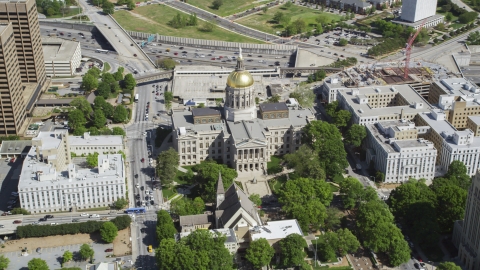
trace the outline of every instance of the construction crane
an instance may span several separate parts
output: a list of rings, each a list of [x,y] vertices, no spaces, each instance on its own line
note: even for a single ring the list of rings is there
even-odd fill
[[[424,19],[417,30],[413,36],[411,34],[406,44],[406,49],[405,47],[406,54],[404,72],[404,79],[406,79],[408,78],[409,68],[410,59],[412,47],[414,41],[420,32],[424,25],[426,21],[426,19]]]

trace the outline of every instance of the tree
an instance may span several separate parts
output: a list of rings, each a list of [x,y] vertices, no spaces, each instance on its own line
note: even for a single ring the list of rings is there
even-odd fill
[[[224,187],[228,187],[232,184],[234,179],[238,176],[236,170],[230,168],[223,164],[218,164],[212,160],[206,160],[195,166],[195,170],[197,171],[197,175],[196,180],[199,185],[199,191],[202,198],[207,202],[214,202],[216,198],[216,189],[220,172]]]
[[[49,270],[49,268],[45,260],[43,260],[39,258],[34,258],[28,262],[28,269],[31,270]]]
[[[111,88],[109,84],[105,82],[102,82],[98,85],[97,90],[97,94],[105,99],[108,99],[110,94]]]
[[[334,119],[334,124],[339,128],[346,127],[351,118],[351,114],[349,111],[345,110],[340,110],[335,114]]]
[[[93,120],[93,125],[98,128],[104,127],[106,123],[106,118],[102,110],[96,110],[94,111]]]
[[[468,12],[461,14],[458,18],[459,22],[465,24],[467,24],[473,21],[477,18],[478,15],[477,12],[473,11],[472,12]]]
[[[305,108],[309,108],[313,107],[315,96],[314,92],[308,87],[304,86],[298,86],[289,96],[290,98],[294,98],[298,101],[301,106]]]
[[[283,12],[279,11],[278,11],[274,14],[273,19],[273,21],[277,23],[278,24],[280,24],[282,20],[285,15]]]
[[[471,179],[469,175],[467,173],[467,169],[465,165],[462,161],[456,160],[454,160],[449,166],[448,170],[444,177],[445,178],[449,179],[452,183],[461,188],[465,190],[468,190],[471,184]]]
[[[128,113],[124,106],[120,105],[118,105],[117,107],[116,105],[113,115],[113,121],[117,123],[121,123],[126,121],[128,116]]]
[[[116,81],[120,81],[124,79],[123,76],[124,69],[123,67],[119,67],[115,73],[113,75]]]
[[[89,257],[91,261],[94,255],[94,251],[88,244],[84,244],[82,245],[81,246],[79,252],[82,259],[85,260],[89,259]]]
[[[199,214],[204,213],[205,207],[205,203],[201,197],[195,197],[192,203],[192,207],[194,211],[195,214]]]
[[[291,234],[286,237],[280,241],[280,248],[282,256],[282,262],[283,266],[288,267],[296,266],[300,265],[303,261],[306,255],[303,248],[307,246],[305,239],[301,235],[295,234]]]
[[[87,122],[81,110],[77,109],[73,110],[68,113],[68,126],[73,129],[75,130],[81,127],[84,127]]]
[[[345,196],[342,196],[343,204],[345,208],[350,209],[354,208],[358,202],[360,202],[364,193],[364,188],[362,184],[355,178],[349,176],[342,181],[340,183],[340,189],[339,191]]]
[[[91,114],[93,110],[91,104],[89,103],[85,97],[78,97],[76,98],[70,102],[70,105],[75,108],[80,110],[83,114],[86,119],[89,119]]]
[[[319,159],[315,152],[307,145],[301,145],[297,151],[285,155],[284,159],[287,163],[289,168],[294,168],[296,174],[300,175],[301,177],[305,177],[315,179],[322,180],[326,179],[325,172]]]
[[[116,81],[113,75],[113,74],[106,72],[104,72],[101,77],[102,82],[105,82],[109,84],[114,83]]]
[[[323,226],[326,231],[330,231],[329,230],[333,231],[339,228],[340,229],[342,212],[337,208],[335,207],[331,206],[326,209],[326,217],[324,222],[324,226]]]
[[[128,201],[123,197],[120,198],[116,200],[118,201],[113,202],[115,203],[113,204],[115,208],[119,210],[120,209],[122,209],[128,205]]]
[[[118,230],[116,226],[111,222],[104,222],[100,230],[100,235],[101,233],[102,240],[108,243],[112,243],[118,234]]]
[[[163,151],[157,158],[156,173],[161,179],[162,185],[169,186],[173,181],[177,172],[177,168],[179,163],[179,157],[178,152],[171,148],[166,151]]]
[[[348,40],[346,39],[341,38],[338,42],[338,45],[341,46],[346,46],[348,44]]]
[[[3,255],[0,255],[0,270],[3,270],[8,268],[10,261],[8,258]]]
[[[63,264],[64,264],[72,260],[73,258],[73,253],[71,252],[72,251],[66,250],[63,255]]]
[[[306,22],[302,19],[300,18],[291,23],[295,29],[296,33],[303,33],[306,29]]]
[[[211,8],[214,9],[218,10],[223,4],[223,1],[221,0],[214,0],[212,3],[212,4]]]
[[[170,110],[172,105],[173,97],[173,93],[168,91],[167,90],[164,94],[164,101],[166,110]]]
[[[96,67],[94,67],[90,68],[87,72],[86,75],[91,75],[97,79],[99,79],[101,74],[102,73],[100,69]]]
[[[261,238],[251,242],[250,245],[246,251],[245,259],[251,263],[255,268],[259,269],[268,264],[271,260],[275,252],[273,248],[272,248],[267,240],[263,238]]]
[[[130,10],[131,10],[135,9],[136,5],[135,4],[133,1],[134,0],[128,0],[126,4],[127,4],[127,8]]]
[[[453,262],[441,262],[437,267],[438,270],[461,270],[462,268],[458,266]]]
[[[98,87],[98,79],[93,76],[89,74],[87,74],[83,76],[82,81],[82,89],[88,92]]]
[[[205,205],[204,201],[199,197],[196,197],[193,202],[190,198],[183,197],[183,198],[173,201],[171,203],[170,209],[172,213],[176,214],[180,216],[191,215],[200,214],[204,213]]]
[[[453,17],[452,13],[448,12],[445,14],[445,20],[448,22],[452,21]]]
[[[266,103],[276,103],[280,102],[281,97],[279,96],[281,95],[276,94],[278,95],[274,95],[269,98],[264,102]]]
[[[436,190],[435,192],[437,196],[437,213],[442,213],[438,217],[438,223],[442,232],[451,232],[455,221],[463,219],[465,208],[467,195],[467,191],[457,186],[453,185],[444,185]]]
[[[337,253],[341,255],[341,256],[345,256],[348,253],[355,253],[358,249],[360,246],[360,244],[356,237],[349,229],[345,228],[346,229],[339,229],[336,233],[338,238]]]
[[[94,109],[102,109],[102,108],[106,103],[105,99],[101,96],[97,96],[96,98],[95,96],[94,103]]]
[[[108,1],[105,1],[102,6],[103,12],[106,14],[113,14],[114,12],[114,4]]]
[[[176,62],[171,58],[163,58],[165,59],[161,59],[157,60],[157,65],[161,68],[163,68],[167,70],[173,70],[175,68],[176,64]]]
[[[92,154],[88,154],[86,158],[86,162],[89,167],[93,168],[98,167],[98,159],[99,153],[95,152]]]
[[[262,11],[265,15],[266,14],[268,10],[268,6],[264,6],[263,8],[262,6]]]
[[[337,100],[327,104],[325,110],[327,114],[328,115],[333,118],[335,115],[339,107],[339,103]]]
[[[15,208],[11,210],[12,215],[22,214],[23,215],[30,215],[30,211],[29,213],[26,209],[20,208]]]
[[[348,130],[345,135],[345,142],[352,145],[359,148],[363,140],[366,136],[366,127],[358,124],[352,124]]]
[[[210,20],[212,21],[204,21],[202,25],[198,28],[200,31],[207,32],[212,32],[215,28],[217,26],[216,21]],[[222,1],[220,0],[215,0],[218,1]]]
[[[284,8],[287,9],[291,7],[293,5],[292,2],[288,1],[284,4]]]
[[[304,134],[302,141],[311,147],[315,151],[319,158],[321,164],[327,175],[333,176],[339,174],[341,174],[348,165],[346,158],[346,153],[343,146],[342,137],[338,129],[333,125],[323,121],[312,121],[303,128]]]
[[[120,127],[113,127],[112,130],[112,134],[115,135],[119,135],[126,136],[126,134],[124,130]]]
[[[262,202],[262,201],[259,195],[257,194],[251,194],[249,197],[250,200],[257,206],[261,206]]]
[[[173,223],[173,221],[168,212],[164,210],[160,210],[157,214],[157,222],[156,229],[157,239],[159,243],[162,243],[162,240],[167,239],[174,239],[174,237],[177,232]]]
[[[198,25],[198,21],[196,13],[192,13],[191,15],[190,13],[189,19],[187,25],[192,26],[196,26]]]
[[[178,254],[175,252],[176,244],[175,240],[173,238],[169,239],[164,239],[161,241],[159,246],[155,254],[158,266],[160,270],[164,270],[175,269],[176,259]]]
[[[124,87],[128,90],[133,90],[136,85],[136,81],[131,73],[128,73],[124,78]]]
[[[105,117],[110,118],[112,117],[115,109],[110,103],[105,103],[103,107],[102,108],[103,114],[104,112]]]

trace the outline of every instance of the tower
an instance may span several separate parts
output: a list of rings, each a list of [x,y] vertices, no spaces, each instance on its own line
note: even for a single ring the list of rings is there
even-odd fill
[[[216,202],[216,207],[218,210],[218,206],[225,200],[225,192],[223,184],[223,181],[221,176],[221,172],[219,170],[219,175],[217,185],[217,194],[216,192],[217,197]]]
[[[402,8],[401,19],[405,21],[412,22],[410,23],[416,22],[435,15],[436,14],[437,0],[402,0]]]
[[[43,84],[46,79],[46,73],[40,34],[37,8],[34,0],[0,0],[0,22],[6,23],[11,22],[13,27],[14,37],[16,48],[16,52],[20,69],[21,78],[21,82],[28,83],[38,83]]]
[[[20,133],[21,128],[26,119],[25,102],[23,98],[19,64],[17,58],[13,28],[12,23],[0,23],[0,93],[1,97],[0,102],[0,134],[5,135],[12,135]]]
[[[227,79],[225,102],[225,118],[229,121],[233,121],[250,120],[256,118],[256,107],[254,93],[254,86],[253,88],[254,81],[252,75],[246,70],[245,70],[241,48],[239,48],[239,53],[235,70],[230,73]]]

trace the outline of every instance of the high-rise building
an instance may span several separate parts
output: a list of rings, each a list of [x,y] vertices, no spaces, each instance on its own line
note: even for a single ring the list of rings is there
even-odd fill
[[[35,0],[0,0],[0,22],[6,23],[10,22],[12,23],[15,40],[18,62],[20,69],[21,81],[25,83],[37,83],[42,84],[46,81],[46,76],[43,52],[42,48],[38,16]]]
[[[464,267],[463,269],[471,270],[480,269],[480,256],[477,255],[480,253],[480,226],[478,225],[480,222],[480,215],[477,214],[480,212],[480,171],[477,171],[476,175],[472,178],[472,183],[469,189],[467,197],[464,219],[455,222],[452,239],[454,244],[458,249],[458,254],[457,258],[460,260]]]
[[[17,58],[13,28],[11,23],[0,23],[0,135],[13,135],[18,133],[26,118],[25,103],[22,91],[22,86],[20,76],[20,70]]]
[[[408,22],[414,23],[435,15],[436,14],[437,0],[402,0],[402,8],[401,19]]]

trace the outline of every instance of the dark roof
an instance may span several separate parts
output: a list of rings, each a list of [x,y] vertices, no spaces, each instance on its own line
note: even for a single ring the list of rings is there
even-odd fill
[[[23,153],[28,153],[32,145],[32,141],[30,140],[19,140],[17,141],[3,141],[0,146],[0,154],[14,154],[19,155]]]
[[[217,194],[224,194],[225,192],[223,182],[221,175],[221,173],[219,170],[219,175],[217,185]]]
[[[275,111],[279,111],[288,110],[288,108],[285,102],[282,102],[278,103],[264,103],[260,104],[260,108],[262,112]]]
[[[214,109],[208,108],[193,108],[192,111],[192,115],[195,116],[220,116],[220,111]]]
[[[242,189],[240,189],[234,182],[227,190],[225,194],[225,200],[218,206],[218,210],[216,212],[216,217],[219,221],[219,225],[220,224],[224,225],[242,208],[254,219],[261,225],[255,206]]]

